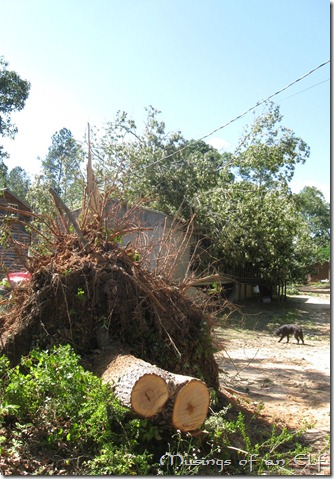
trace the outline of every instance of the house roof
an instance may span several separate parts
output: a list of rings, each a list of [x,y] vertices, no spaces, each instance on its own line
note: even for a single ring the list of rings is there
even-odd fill
[[[0,191],[0,197],[3,195],[8,202],[8,196],[12,197],[14,199],[24,207],[24,209],[31,211],[32,209],[30,205],[15,194],[14,192],[7,188],[1,188]]]

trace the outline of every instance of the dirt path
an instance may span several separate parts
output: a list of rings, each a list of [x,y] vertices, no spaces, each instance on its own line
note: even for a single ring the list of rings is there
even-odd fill
[[[239,395],[240,401],[247,405],[258,405],[262,414],[274,422],[298,429],[307,423],[314,426],[304,435],[314,451],[329,451],[330,416],[330,295],[309,296],[303,295],[289,297],[287,303],[263,305],[258,304],[244,305],[244,316],[228,320],[226,325],[221,324],[216,330],[216,334],[224,343],[224,348],[215,355],[221,370],[221,385],[240,391],[244,395]],[[305,345],[298,345],[293,337],[287,345],[285,338],[280,344],[272,332],[274,328],[285,323],[299,323],[304,329]],[[320,474],[328,474],[329,468],[322,467]]]

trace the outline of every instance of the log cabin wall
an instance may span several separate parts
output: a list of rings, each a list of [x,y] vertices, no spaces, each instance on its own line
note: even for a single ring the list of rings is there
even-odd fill
[[[31,241],[31,236],[24,224],[12,222],[11,225],[12,237],[16,242],[20,243],[20,247],[16,250],[12,245],[0,244],[0,262],[1,274],[7,271],[19,271],[24,269],[21,258],[21,254],[25,259],[28,255],[28,251]],[[19,220],[28,225],[30,222],[30,217],[28,216],[8,212],[3,208],[11,207],[16,209],[19,211],[31,212],[31,207],[8,189],[2,189],[0,192],[0,229],[1,237],[4,230],[4,223],[8,217],[17,217]]]

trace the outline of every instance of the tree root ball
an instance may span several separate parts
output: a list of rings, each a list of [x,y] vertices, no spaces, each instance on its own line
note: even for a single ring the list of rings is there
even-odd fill
[[[54,257],[39,258],[38,266],[32,271],[32,282],[26,290],[15,292],[13,299],[14,304],[12,310],[2,317],[0,329],[1,339],[0,353],[5,354],[15,363],[35,346],[46,348],[55,344],[70,343],[77,353],[88,358],[97,350],[105,348],[113,344],[119,344],[135,356],[172,372],[196,377],[203,380],[207,385],[218,389],[218,368],[214,358],[208,318],[204,312],[176,288],[134,262],[124,250],[113,244],[93,251],[83,251],[73,243],[58,251]]]

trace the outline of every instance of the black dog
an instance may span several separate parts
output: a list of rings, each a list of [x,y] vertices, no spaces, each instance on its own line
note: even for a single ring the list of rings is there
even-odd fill
[[[289,325],[284,325],[277,329],[274,334],[277,336],[281,336],[279,341],[277,342],[281,342],[284,337],[287,337],[287,344],[289,341],[289,335],[293,334],[299,345],[299,340],[300,338],[303,344],[304,344],[303,332],[301,327],[297,325],[291,324],[287,324]]]

